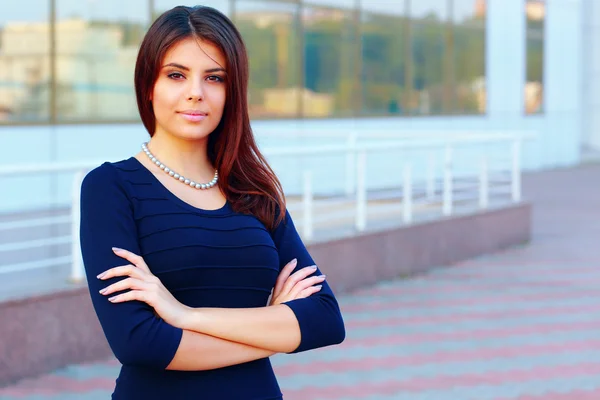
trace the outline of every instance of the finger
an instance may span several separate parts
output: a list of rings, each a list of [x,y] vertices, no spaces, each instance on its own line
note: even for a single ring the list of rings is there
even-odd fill
[[[147,293],[141,290],[133,290],[122,294],[120,294],[107,299],[113,303],[119,303],[136,300],[144,302],[152,306],[150,299],[151,297],[147,295]]]
[[[301,291],[295,296],[295,299],[301,298],[305,298],[320,291],[322,289],[322,285],[315,285],[317,286],[312,286]]]
[[[146,272],[150,272],[149,268],[142,257],[131,252],[117,247],[113,247],[112,249],[115,254],[127,260],[137,267],[145,271]]]
[[[289,293],[292,289],[297,283],[313,273],[317,270],[317,266],[312,266],[308,267],[305,267],[291,275],[287,280],[284,285],[282,292]]]
[[[126,265],[124,266],[120,266],[112,268],[98,275],[98,279],[104,280],[119,276],[129,276],[138,279],[143,280],[146,273],[140,269],[133,265]]]
[[[273,298],[278,297],[282,289],[284,284],[296,266],[297,264],[297,259],[294,259],[288,263],[281,271],[276,281],[275,287],[273,293]]]
[[[292,296],[296,296],[298,293],[307,288],[321,283],[325,280],[326,276],[325,275],[321,275],[319,276],[318,276],[307,278],[297,283],[290,292],[291,297]]]
[[[147,289],[146,283],[140,280],[132,278],[126,278],[105,288],[99,291],[101,294],[106,295],[113,294],[111,293],[122,291],[129,289],[135,290]]]
[[[290,276],[286,281],[281,292],[290,293],[294,286],[300,281],[304,279],[313,273],[317,270],[317,266],[306,267],[301,269]]]

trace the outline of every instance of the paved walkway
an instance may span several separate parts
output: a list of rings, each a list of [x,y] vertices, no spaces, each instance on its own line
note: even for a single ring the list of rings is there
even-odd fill
[[[524,177],[525,196],[534,201],[534,239],[530,245],[465,262],[412,279],[382,284],[340,298],[347,324],[348,338],[344,345],[291,356],[276,356],[273,360],[286,400],[579,400],[599,400],[600,395],[600,257],[597,252],[600,234],[600,166],[546,172]],[[0,390],[0,400],[20,399],[33,400],[108,399],[119,367],[112,359],[98,364],[73,366],[42,377]]]

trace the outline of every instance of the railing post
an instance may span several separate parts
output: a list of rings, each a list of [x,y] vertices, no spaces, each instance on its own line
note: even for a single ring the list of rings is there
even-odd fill
[[[347,196],[351,196],[354,191],[355,178],[356,158],[356,153],[355,149],[357,142],[357,132],[352,132],[348,135],[347,140],[346,162],[345,171],[345,192]]]
[[[403,221],[406,223],[411,223],[413,218],[412,199],[412,166],[409,164],[405,164],[403,174]]]
[[[488,207],[489,199],[489,185],[488,166],[488,162],[487,157],[483,156],[481,160],[479,180],[479,205],[481,209],[485,209]]]
[[[452,214],[453,200],[452,196],[453,192],[452,181],[452,147],[448,144],[445,149],[444,169],[443,194],[443,209],[442,211],[444,216],[448,216]]]
[[[356,219],[355,223],[357,231],[363,231],[366,227],[366,211],[367,206],[366,191],[366,151],[362,151],[357,154],[356,174],[357,178],[356,187]]]
[[[85,171],[80,170],[75,173],[72,184],[71,203],[71,256],[72,260],[71,265],[71,271],[70,282],[77,283],[82,281],[84,276],[84,269],[81,255],[79,230],[80,224],[80,198],[81,186],[83,179],[85,176]]]
[[[426,195],[428,200],[433,200],[435,193],[435,159],[433,154],[429,154],[428,159],[427,166],[426,189]]]
[[[312,175],[310,170],[305,170],[303,177],[303,235],[306,240],[312,239],[313,235],[313,200],[312,179]]]
[[[521,139],[517,139],[513,141],[512,150],[512,158],[511,181],[511,190],[512,198],[513,202],[517,202],[521,201],[521,167],[520,163],[521,155]]]

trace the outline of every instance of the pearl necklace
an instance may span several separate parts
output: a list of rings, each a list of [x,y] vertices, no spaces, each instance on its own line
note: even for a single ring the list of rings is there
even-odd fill
[[[161,162],[151,153],[147,147],[147,143],[142,143],[142,149],[146,155],[150,158],[150,160],[162,170],[170,176],[179,181],[196,189],[209,189],[213,187],[217,184],[218,180],[218,172],[219,171],[215,170],[215,174],[213,178],[209,183],[203,184],[197,183],[186,178],[175,172],[166,166]]]

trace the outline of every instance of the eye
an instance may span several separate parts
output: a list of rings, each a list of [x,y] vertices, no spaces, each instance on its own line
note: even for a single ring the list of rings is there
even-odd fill
[[[224,82],[224,78],[220,77],[222,76],[214,75],[212,75],[206,78],[210,81],[217,82]]]
[[[174,72],[167,75],[167,76],[172,79],[178,80],[184,78],[184,77],[181,73],[177,72]]]

